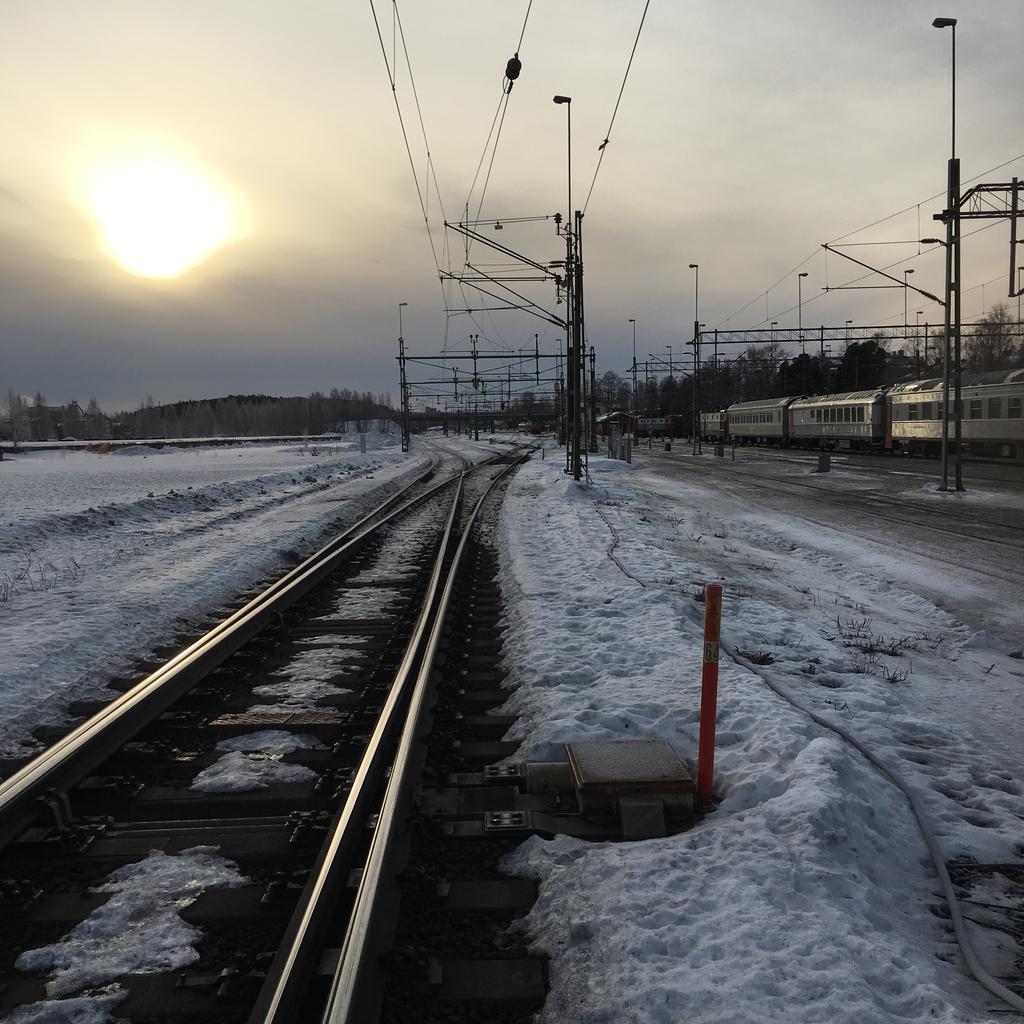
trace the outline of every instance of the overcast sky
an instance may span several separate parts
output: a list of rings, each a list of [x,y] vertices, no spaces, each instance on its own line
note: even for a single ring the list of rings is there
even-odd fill
[[[478,329],[463,315],[446,322],[437,276],[368,0],[92,0],[5,0],[0,20],[6,51],[0,66],[0,283],[0,390],[43,391],[52,402],[97,396],[106,407],[243,392],[291,394],[335,386],[396,392],[397,302],[406,301],[403,332],[413,352],[434,352]],[[627,318],[636,317],[640,353],[683,344],[693,329],[693,261],[700,264],[700,319],[712,326],[796,325],[797,267],[807,256],[803,324],[903,323],[900,290],[820,291],[826,282],[821,244],[908,206],[912,211],[849,239],[884,242],[933,235],[949,153],[950,32],[930,27],[933,16],[957,16],[958,148],[965,180],[1024,154],[1019,102],[1024,6],[1019,0],[731,0],[653,0],[585,222],[587,325],[601,367],[626,371],[632,355]],[[524,69],[511,95],[482,215],[501,219],[566,211],[565,108],[551,103],[555,92],[572,96],[574,203],[585,197],[644,4],[642,0],[534,0],[520,52]],[[404,0],[399,7],[442,199],[450,219],[459,219],[499,99],[503,70],[520,37],[527,0]],[[236,225],[233,239],[180,277],[159,281],[128,273],[109,258],[82,190],[87,168],[154,150],[177,153],[228,199]],[[1000,222],[964,245],[965,317],[1006,299],[1008,224]],[[907,257],[920,287],[941,293],[942,259],[912,246],[858,247],[857,257],[881,264]],[[564,253],[549,224],[506,228],[500,239],[546,261]],[[477,319],[491,343],[513,347],[529,343],[537,326],[516,313]],[[422,185],[427,161],[399,43],[398,95]],[[939,306],[910,298],[910,318],[939,322]],[[375,0],[390,59],[393,6]],[[859,276],[829,256],[830,285]],[[1024,157],[984,179],[1024,177]],[[439,253],[444,245],[436,197],[428,209]]]

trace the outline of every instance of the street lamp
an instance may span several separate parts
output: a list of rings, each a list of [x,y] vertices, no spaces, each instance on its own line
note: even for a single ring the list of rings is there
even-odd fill
[[[955,146],[955,103],[956,99],[955,78],[955,28],[957,24],[957,19],[940,17],[933,20],[933,27],[941,29],[949,27],[951,31],[952,48],[951,53],[952,72],[951,79],[951,159],[956,159]]]
[[[808,277],[808,272],[802,272],[798,274],[798,330],[801,347],[801,363],[802,379],[801,390],[803,394],[806,394],[806,368],[805,349],[805,341],[802,332],[802,279]]]
[[[804,339],[802,333],[802,279],[809,277],[808,272],[802,272],[798,274],[798,329],[802,353],[804,350]]]
[[[907,279],[909,275],[914,273],[914,269],[906,269],[903,271],[904,279],[904,341],[909,340],[906,338],[908,325],[907,320],[908,315],[907,310],[907,303],[908,283]]]
[[[565,105],[567,110],[567,189],[566,242],[567,247],[566,268],[566,280],[572,289],[572,299],[566,319],[568,360],[568,413],[567,422],[571,423],[571,444],[568,436],[566,447],[567,471],[571,471],[575,480],[580,480],[582,475],[580,436],[580,408],[582,357],[582,340],[580,336],[579,297],[576,286],[578,251],[574,251],[571,155],[571,97],[556,94],[552,101],[558,105]]]
[[[687,266],[695,271],[695,285],[694,334],[693,340],[694,354],[693,395],[693,423],[692,427],[693,447],[693,454],[697,454],[699,449],[699,414],[698,410],[699,398],[700,335],[699,312],[699,264],[692,263]]]
[[[404,301],[398,303],[399,327],[399,351],[400,373],[401,411],[402,442],[401,447],[403,452],[409,452],[411,439],[411,430],[408,389],[406,373],[403,330],[402,325],[402,309],[409,304]]]
[[[636,343],[636,318],[629,318],[627,322],[632,325],[633,356],[632,367],[633,389],[632,388],[633,410],[633,443],[636,444],[638,440],[637,425],[637,419],[639,412],[639,404],[637,398],[637,382]]]
[[[553,102],[560,105],[563,104],[567,106],[567,168],[568,190],[568,205],[566,219],[566,225],[570,226],[572,222],[571,173],[571,97],[557,95],[553,97]]]
[[[951,154],[948,164],[946,209],[943,216],[946,228],[945,253],[945,326],[943,384],[942,469],[941,490],[948,490],[949,432],[950,348],[953,343],[954,378],[954,430],[956,491],[963,490],[960,451],[961,429],[960,327],[961,305],[960,269],[959,163],[956,156],[955,135],[956,105],[955,70],[955,30],[958,19],[941,17],[933,19],[932,26],[939,29],[951,28]]]

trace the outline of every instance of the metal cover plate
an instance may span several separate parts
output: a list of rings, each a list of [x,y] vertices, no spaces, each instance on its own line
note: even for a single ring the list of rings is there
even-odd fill
[[[693,788],[693,781],[686,768],[668,743],[661,740],[626,740],[622,741],[587,741],[567,744],[566,748],[576,784],[581,790],[591,787],[614,787],[640,785],[646,788],[653,783],[664,789]]]

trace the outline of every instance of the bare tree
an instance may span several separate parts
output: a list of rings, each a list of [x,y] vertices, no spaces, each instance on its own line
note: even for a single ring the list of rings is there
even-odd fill
[[[968,368],[975,371],[987,371],[1005,369],[1024,364],[1024,352],[1020,339],[1011,332],[1010,325],[1014,323],[1007,305],[1000,302],[987,315],[977,322],[974,333],[964,338]]]

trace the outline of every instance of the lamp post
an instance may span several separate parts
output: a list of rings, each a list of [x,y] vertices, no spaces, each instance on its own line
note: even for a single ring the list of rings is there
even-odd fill
[[[957,491],[963,490],[961,461],[960,456],[961,424],[960,351],[960,269],[959,162],[956,156],[955,135],[956,108],[955,63],[955,32],[957,18],[940,18],[933,19],[933,28],[951,28],[951,147],[947,178],[947,202],[943,217],[946,226],[945,323],[943,390],[942,467],[941,490],[948,490],[949,434],[950,405],[949,400],[951,362],[950,349],[952,344],[952,362],[954,369],[954,403],[953,408],[954,428],[955,484]]]
[[[808,272],[802,272],[798,274],[798,328],[799,338],[801,345],[801,352],[803,353],[805,349],[804,342],[804,338],[802,332],[802,279],[808,277]]]
[[[913,269],[906,269],[903,271],[904,279],[904,324],[905,332],[904,340],[908,340],[907,335],[908,321],[907,323],[908,314],[907,305],[908,283],[907,277],[915,272]]]
[[[403,330],[402,325],[402,309],[409,304],[404,301],[398,303],[399,329],[399,339],[400,385],[402,418],[401,427],[402,432],[401,443],[401,451],[409,452],[411,439],[409,400],[406,373]]]
[[[916,321],[915,326],[915,354],[920,346],[921,335],[920,326],[920,320],[923,310],[919,310],[915,312]],[[924,354],[924,367],[927,371],[928,361],[927,336],[925,335]]]
[[[581,429],[580,400],[582,364],[582,341],[580,335],[577,280],[579,275],[578,258],[573,229],[571,150],[571,97],[556,94],[552,101],[558,105],[565,105],[567,112],[567,191],[566,242],[567,246],[566,273],[567,288],[571,288],[571,300],[568,304],[567,327],[568,351],[568,416],[571,427],[571,440],[567,439],[567,468],[576,480],[580,480],[582,475],[580,427]]]
[[[637,373],[636,350],[636,318],[629,318],[627,322],[632,325],[633,358],[632,363],[632,384],[633,424],[632,422],[633,444],[635,445],[638,439],[637,426],[637,419],[639,412],[639,406],[637,392]]]
[[[808,272],[802,272],[798,274],[798,330],[801,349],[801,357],[805,356],[805,341],[802,331],[802,279],[808,277]],[[801,360],[802,376],[802,393],[806,394],[806,361],[803,357]]]
[[[1018,311],[1018,329],[1020,328],[1021,314],[1021,276],[1020,278],[1021,271],[1024,271],[1024,266],[1019,266],[1017,269],[1017,295],[1018,303],[1017,301]]]
[[[695,271],[695,278],[694,335],[693,339],[694,355],[693,394],[693,419],[692,423],[693,454],[697,454],[699,450],[699,383],[700,349],[699,298],[699,264],[693,262],[687,266]]]

